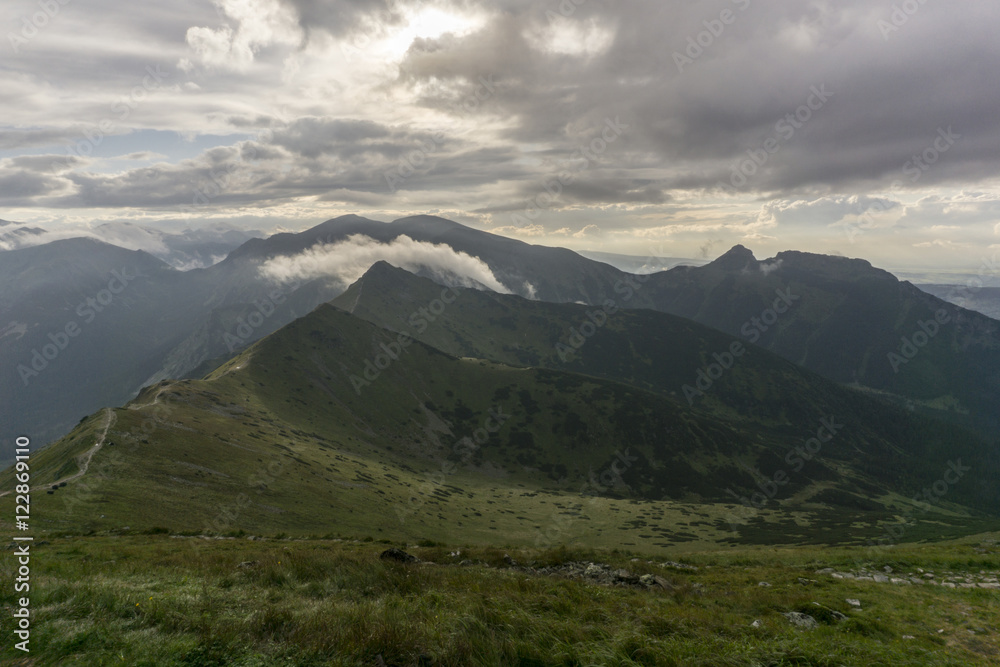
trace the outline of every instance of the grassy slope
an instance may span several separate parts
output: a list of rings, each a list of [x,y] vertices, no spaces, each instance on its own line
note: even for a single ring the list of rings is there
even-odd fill
[[[671,590],[619,588],[509,568],[503,562],[504,550],[462,547],[460,556],[450,556],[452,547],[407,545],[407,549],[432,564],[401,565],[378,560],[383,545],[326,539],[202,540],[147,535],[59,538],[34,549],[31,598],[35,612],[30,665],[57,665],[315,665],[356,666],[377,664],[378,655],[390,666],[474,667],[479,665],[740,666],[772,665],[837,666],[993,665],[1000,655],[1000,605],[995,591],[838,580],[816,570],[891,567],[898,573],[925,571],[975,576],[982,570],[995,577],[1000,569],[997,534],[930,546],[902,547],[874,557],[858,549],[743,549],[730,553],[691,553],[682,558],[698,570],[663,568],[662,555],[635,560],[626,552],[508,551],[518,562],[546,565],[581,559],[664,577]],[[815,630],[796,629],[780,614],[802,609],[823,621]],[[8,640],[0,649],[4,664],[28,664]],[[814,601],[849,617],[837,623],[817,611]],[[14,577],[13,559],[3,559],[0,574],[8,582]],[[2,588],[0,604],[14,604],[11,587]],[[847,605],[846,599],[861,600],[860,610]]]
[[[611,315],[573,354],[558,354],[556,344],[569,344],[571,328],[579,330],[598,309],[574,304],[552,304],[470,289],[459,290],[452,303],[430,315],[427,307],[442,296],[443,287],[382,262],[374,266],[332,304],[388,329],[405,333],[453,355],[478,357],[506,364],[550,368],[612,379],[671,398],[686,408],[682,385],[695,385],[699,371],[714,363],[715,354],[727,351],[735,339],[690,320],[648,310],[621,310]],[[747,351],[694,404],[693,413],[738,422],[741,430],[760,433],[763,439],[783,441],[783,437],[805,439],[825,414],[846,422],[852,448],[826,450],[822,456],[838,458],[841,467],[863,468],[899,493],[910,494],[937,480],[951,459],[962,457],[981,471],[1000,470],[1000,449],[973,434],[894,406],[880,392],[847,389],[753,345],[745,345]],[[985,475],[965,480],[949,497],[984,508],[1000,508],[1000,498]],[[749,462],[768,472],[789,468],[781,458],[762,455]],[[899,451],[876,456],[870,443],[881,438],[897,446]],[[756,490],[745,475],[732,478],[733,488],[748,494]],[[920,483],[908,485],[903,471],[909,472]]]
[[[859,456],[862,448],[894,455],[895,449],[861,427],[828,446],[827,458],[802,471],[802,482],[757,514],[735,507],[723,489],[747,475],[732,464],[734,455],[763,459],[801,434],[770,440],[759,432],[687,413],[667,400],[617,383],[549,371],[511,368],[477,360],[458,360],[417,343],[359,395],[352,390],[343,363],[372,356],[392,335],[331,307],[322,307],[224,365],[206,380],[166,383],[149,389],[131,405],[118,411],[106,445],[94,456],[88,475],[51,494],[34,494],[35,527],[73,532],[161,526],[188,531],[259,530],[297,534],[327,533],[471,543],[622,545],[647,552],[681,544],[691,548],[738,539],[779,542],[853,542],[881,534],[876,522],[907,511],[906,500],[886,493],[881,505],[860,498],[878,492],[865,475],[845,468],[837,460]],[[988,527],[958,507],[942,504],[933,513],[916,512],[904,540],[946,536]],[[480,427],[494,405],[513,417],[465,463],[453,451],[454,444]],[[39,455],[32,463],[34,484],[50,484],[60,477],[58,452],[87,438],[82,430]],[[598,478],[611,469],[616,449],[640,458],[599,497],[579,493],[592,470]]]

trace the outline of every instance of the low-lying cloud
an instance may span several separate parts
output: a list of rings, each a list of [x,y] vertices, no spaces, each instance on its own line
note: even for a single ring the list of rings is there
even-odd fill
[[[480,259],[463,252],[459,252],[447,245],[414,240],[404,234],[387,243],[381,243],[370,237],[358,234],[336,243],[316,245],[297,255],[277,257],[266,261],[261,268],[261,273],[267,278],[281,282],[288,282],[330,277],[348,285],[360,278],[374,263],[383,260],[394,266],[415,273],[423,271],[433,276],[435,280],[449,285],[465,287],[486,287],[496,292],[508,294],[513,293],[498,280],[488,265]]]

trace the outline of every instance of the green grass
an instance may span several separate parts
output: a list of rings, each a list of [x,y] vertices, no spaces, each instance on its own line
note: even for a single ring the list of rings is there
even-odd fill
[[[649,558],[622,551],[532,550],[462,547],[460,556],[450,555],[458,547],[401,545],[429,564],[402,565],[377,559],[385,544],[325,539],[206,539],[160,535],[57,537],[33,550],[31,602],[34,610],[31,665],[374,665],[380,655],[387,665],[475,666],[480,665],[732,665],[892,665],[989,665],[1000,657],[1000,605],[995,591],[881,584],[836,579],[816,573],[817,568],[892,567],[970,573],[1000,570],[996,535],[942,544],[898,547],[872,560],[860,549],[775,548],[657,554]],[[539,566],[585,559],[667,578],[672,590],[619,588],[505,567],[503,556],[508,553],[522,563],[535,561]],[[780,614],[795,610],[811,612],[821,623],[815,630],[796,629]],[[671,557],[699,567],[698,571],[666,569],[659,564]],[[0,658],[11,665],[24,656],[5,641]],[[4,557],[0,577],[10,582],[15,565]],[[849,617],[837,623],[812,602]],[[12,606],[15,594],[4,586],[0,603]],[[847,598],[860,599],[862,609],[849,607]]]
[[[878,537],[894,516],[913,515],[901,541],[939,539],[996,529],[999,523],[951,502],[990,491],[987,467],[953,487],[932,511],[915,511],[903,495],[906,475],[931,484],[947,467],[931,455],[905,456],[859,413],[854,424],[759,512],[748,514],[724,491],[752,494],[754,478],[734,461],[756,461],[763,471],[788,467],[779,457],[783,447],[801,442],[803,427],[768,431],[678,408],[669,400],[617,382],[541,369],[521,369],[480,360],[456,359],[416,343],[360,396],[353,391],[341,362],[369,358],[392,334],[328,306],[288,326],[227,363],[204,380],[166,382],[146,389],[132,404],[117,411],[105,445],[94,456],[86,475],[51,493],[33,494],[33,527],[41,531],[97,532],[158,527],[220,533],[237,530],[304,535],[332,532],[383,539],[536,546],[564,544],[651,551],[742,543],[851,544]],[[72,459],[91,445],[104,412],[87,419],[71,435],[31,456],[32,484],[50,484],[75,468]],[[467,460],[453,446],[482,426],[493,407],[512,417]],[[637,458],[609,488],[595,489],[589,482],[617,465],[616,450]],[[0,516],[13,516],[13,496],[0,497]],[[0,488],[13,488],[12,469],[0,472]]]

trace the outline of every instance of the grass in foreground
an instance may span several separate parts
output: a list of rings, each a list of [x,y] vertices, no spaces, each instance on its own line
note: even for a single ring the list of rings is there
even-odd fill
[[[617,552],[515,551],[475,548],[408,546],[426,564],[399,564],[377,558],[385,544],[321,539],[210,540],[163,535],[59,537],[33,549],[31,602],[34,614],[30,657],[14,649],[9,635],[0,656],[8,664],[57,665],[504,665],[770,665],[988,665],[1000,660],[1000,592],[993,590],[894,585],[836,579],[816,572],[820,568],[922,569],[977,575],[1000,570],[1000,554],[995,535],[936,545],[897,547],[876,557],[857,549],[786,548],[684,554],[684,562],[698,566],[697,571],[662,567],[669,553],[653,558]],[[572,561],[594,561],[667,578],[670,590],[613,587],[510,568],[504,554],[538,567]],[[821,625],[809,631],[793,627],[781,613],[812,610]],[[16,559],[3,558],[2,578],[12,582]],[[817,611],[814,602],[849,616],[841,622]],[[5,586],[0,601],[9,607],[14,604],[13,586]],[[845,603],[849,597],[862,601],[860,610]]]

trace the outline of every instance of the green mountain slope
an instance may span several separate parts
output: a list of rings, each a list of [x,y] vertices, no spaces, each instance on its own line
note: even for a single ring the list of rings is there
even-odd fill
[[[704,267],[680,267],[651,276],[632,303],[694,320],[756,344],[836,382],[853,383],[908,399],[919,407],[973,426],[994,437],[1000,432],[1000,333],[1000,323],[979,313],[954,306],[861,260],[788,251],[759,262],[748,249],[739,245]],[[787,313],[775,317],[765,316],[780,292],[797,297]]]
[[[779,426],[734,421],[691,409],[677,400],[615,381],[553,370],[518,368],[478,359],[454,357],[416,341],[396,351],[400,336],[328,305],[322,307],[257,343],[203,380],[164,383],[147,389],[133,404],[116,411],[105,442],[93,455],[86,474],[49,494],[37,493],[33,512],[46,528],[77,531],[163,526],[178,530],[235,530],[362,534],[481,543],[529,544],[571,542],[653,549],[676,543],[733,540],[858,541],[879,536],[878,522],[896,513],[916,516],[909,537],[939,535],[983,525],[961,505],[995,509],[995,461],[985,455],[982,441],[845,392],[831,413],[819,411],[798,423]],[[65,467],[97,433],[99,414],[36,457],[32,480],[49,485],[74,471]],[[938,479],[958,457],[974,466],[929,512],[904,498]],[[825,422],[835,433],[808,462],[794,452]],[[385,366],[371,386],[356,386],[351,377],[366,358]],[[766,492],[759,509],[743,507],[737,497]],[[746,471],[754,468],[781,482],[773,487]]]

